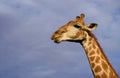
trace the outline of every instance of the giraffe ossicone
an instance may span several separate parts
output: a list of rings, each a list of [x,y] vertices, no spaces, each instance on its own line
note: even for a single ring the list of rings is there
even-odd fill
[[[59,43],[63,41],[67,41],[80,43],[84,49],[87,56],[88,60],[90,64],[90,66],[94,76],[94,78],[119,78],[117,74],[111,65],[103,51],[98,42],[95,36],[92,31],[96,29],[97,28],[97,24],[96,23],[86,24],[84,21],[85,14],[81,14],[79,17],[78,15],[74,21],[71,21],[59,28],[52,36],[52,40],[53,40],[57,43]]]

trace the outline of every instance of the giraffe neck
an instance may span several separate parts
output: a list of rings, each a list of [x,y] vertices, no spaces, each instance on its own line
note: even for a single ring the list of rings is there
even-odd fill
[[[89,38],[82,42],[82,45],[85,51],[91,67],[91,69],[95,78],[118,78],[118,75],[117,74],[109,62],[103,51],[100,46],[95,37],[90,37],[92,38]]]

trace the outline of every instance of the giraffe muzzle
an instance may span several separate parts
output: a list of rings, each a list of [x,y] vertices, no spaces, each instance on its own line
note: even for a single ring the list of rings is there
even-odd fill
[[[50,38],[56,43],[60,43],[61,42],[60,37],[61,36],[56,36],[54,35]]]

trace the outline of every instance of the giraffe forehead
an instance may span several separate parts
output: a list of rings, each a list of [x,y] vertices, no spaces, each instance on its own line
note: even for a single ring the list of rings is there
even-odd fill
[[[66,30],[66,32],[68,28],[69,30],[74,24],[75,26],[75,22],[71,21],[66,24],[60,27],[58,30]]]

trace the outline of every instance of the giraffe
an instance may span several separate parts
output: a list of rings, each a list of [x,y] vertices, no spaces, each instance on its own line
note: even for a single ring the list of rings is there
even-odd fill
[[[66,41],[79,43],[81,44],[85,51],[85,53],[88,59],[89,65],[90,63],[91,70],[93,74],[94,78],[119,78],[118,74],[117,74],[108,60],[102,49],[99,44],[96,37],[95,36],[92,31],[96,29],[97,27],[97,23],[92,23],[88,25],[84,22],[84,20],[85,14],[80,14],[80,16],[76,16],[76,19],[74,21],[70,21],[66,24],[61,27],[55,32],[53,34],[51,38],[55,43],[59,43],[63,41]]]

